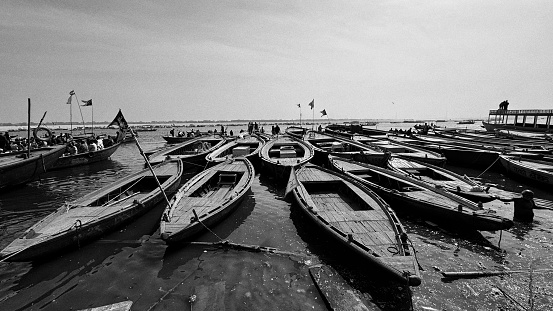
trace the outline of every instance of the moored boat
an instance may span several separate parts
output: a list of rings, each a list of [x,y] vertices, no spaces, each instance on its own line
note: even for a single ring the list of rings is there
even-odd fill
[[[292,167],[296,167],[305,164],[313,158],[314,154],[314,150],[311,145],[299,139],[284,135],[285,136],[276,136],[266,142],[259,151],[259,155],[262,168],[274,175],[280,180],[285,182],[289,175]]]
[[[435,187],[440,187],[472,201],[485,203],[496,199],[498,196],[488,193],[489,188],[482,185],[466,176],[462,176],[458,174],[441,167],[435,166],[422,162],[400,156],[392,156],[388,162],[388,168],[401,173],[405,175],[425,182]]]
[[[90,151],[82,153],[72,154],[64,154],[58,158],[58,159],[53,165],[52,169],[61,169],[71,167],[84,165],[106,160],[110,158],[113,153],[118,149],[122,142],[124,135],[118,135],[121,139],[110,146],[99,149],[95,151]]]
[[[292,170],[290,178],[290,185],[296,185],[291,191],[296,202],[307,217],[313,221],[321,229],[335,238],[339,243],[352,250],[366,260],[370,268],[377,270],[401,284],[407,283],[412,286],[418,286],[421,282],[417,263],[414,257],[413,250],[409,248],[407,236],[396,215],[383,200],[374,193],[352,178],[312,164],[307,164],[296,171]]]
[[[225,161],[201,172],[189,180],[180,188],[164,211],[160,225],[161,238],[168,243],[176,243],[187,239],[204,230],[204,226],[211,227],[222,220],[238,206],[251,186],[255,174],[253,166],[247,158],[234,158]]]
[[[194,138],[195,137],[183,136],[162,136],[162,137],[167,143],[171,144],[175,144],[185,142],[190,140]]]
[[[229,140],[224,144],[210,153],[206,156],[206,160],[211,163],[219,163],[229,158],[245,157],[249,159],[252,163],[256,161],[259,151],[263,145],[264,141],[259,136],[254,134],[252,135],[246,134],[231,140]]]
[[[54,164],[65,151],[65,146],[52,146],[33,149],[29,152],[25,151],[17,152],[0,153],[0,189],[19,185],[34,180],[41,174],[51,169]]]
[[[160,163],[167,159],[180,158],[185,166],[205,165],[205,156],[224,144],[226,140],[222,136],[214,135],[210,136],[202,136],[191,139],[185,142],[166,147],[154,152],[148,156],[149,160],[152,164]]]
[[[85,195],[78,199],[62,206],[25,231],[22,235],[0,251],[0,257],[10,261],[25,261],[39,259],[55,254],[68,248],[77,247],[104,234],[109,232],[143,214],[164,198],[159,186],[149,169],[141,171],[127,176],[102,188]],[[161,186],[165,192],[175,191],[180,181],[183,170],[183,166],[180,160],[172,160],[153,167]]]
[[[384,167],[386,165],[387,161],[390,156],[390,152],[384,152],[374,147],[363,144],[344,137],[341,137],[315,131],[307,131],[303,138],[307,142],[312,145],[315,151],[313,162],[320,165],[326,165],[328,161],[328,156],[333,155],[351,159]]]
[[[331,156],[330,162],[334,168],[361,182],[378,194],[395,209],[404,211],[419,216],[424,216],[444,225],[465,229],[489,231],[501,230],[510,228],[514,223],[510,220],[496,215],[493,210],[485,209],[480,205],[442,189],[433,187],[425,183],[396,172],[368,164]]]
[[[531,159],[527,159],[519,157],[506,155],[500,155],[499,158],[501,163],[509,173],[538,183],[542,185],[549,186],[553,186],[553,162]]]

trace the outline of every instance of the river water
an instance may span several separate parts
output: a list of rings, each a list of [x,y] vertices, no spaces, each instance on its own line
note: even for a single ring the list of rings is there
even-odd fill
[[[75,310],[105,305],[126,300],[134,301],[132,310],[199,310],[206,305],[224,306],[225,310],[327,310],[307,270],[310,265],[321,263],[331,266],[348,282],[367,305],[376,310],[530,310],[553,310],[553,273],[544,269],[553,269],[553,210],[536,210],[534,223],[527,225],[516,223],[512,229],[502,232],[452,232],[411,215],[399,215],[417,252],[417,256],[422,269],[423,283],[407,292],[398,286],[388,286],[381,277],[366,269],[353,255],[338,247],[304,218],[295,205],[284,199],[284,188],[276,184],[272,177],[257,172],[251,191],[237,210],[212,230],[220,237],[233,242],[274,248],[287,254],[271,254],[193,245],[168,248],[159,237],[158,225],[163,208],[162,203],[136,221],[109,234],[97,241],[42,262],[0,263],[0,310]],[[107,161],[87,166],[43,174],[40,179],[23,187],[0,193],[0,247],[4,247],[29,227],[64,203],[143,168],[144,163],[135,144],[125,144]],[[550,190],[515,180],[499,171],[487,171],[479,177],[484,181],[512,191],[532,189],[539,198],[553,200]],[[536,271],[474,279],[447,280],[443,278],[440,271],[477,271],[486,269]],[[160,135],[168,134],[163,129],[153,132],[140,132],[140,143],[145,150],[152,150],[165,144]],[[493,202],[484,204],[506,217],[512,217],[512,203]],[[475,177],[483,171],[449,166],[452,170]],[[218,240],[212,233],[206,233],[196,238],[200,242],[214,242]],[[407,128],[413,124],[379,124],[378,128]],[[187,171],[185,179],[190,178],[196,171]],[[241,126],[234,126],[235,134]],[[193,294],[197,301],[190,302]]]

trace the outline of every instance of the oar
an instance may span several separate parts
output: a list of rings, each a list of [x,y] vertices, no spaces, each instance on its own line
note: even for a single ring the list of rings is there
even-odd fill
[[[538,269],[534,270],[519,270],[489,271],[469,271],[447,272],[441,272],[444,277],[455,278],[475,278],[502,275],[516,273],[542,273],[553,272],[553,269]]]

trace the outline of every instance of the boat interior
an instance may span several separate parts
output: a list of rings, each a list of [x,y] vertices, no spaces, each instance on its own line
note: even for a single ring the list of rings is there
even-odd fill
[[[131,200],[133,201],[141,197],[147,196],[152,191],[158,188],[159,186],[153,176],[144,176],[138,180],[132,180],[131,182],[124,184],[120,187],[101,197],[88,205],[89,206],[102,206],[115,203],[120,203]],[[168,175],[157,175],[158,180],[162,184],[172,177]]]
[[[341,180],[333,180],[331,181],[318,182],[316,181],[301,181],[304,187],[311,197],[311,198],[320,211],[347,211],[374,210],[371,206],[354,191]]]
[[[232,190],[237,184],[240,180],[244,173],[245,172],[227,171],[219,171],[214,174],[200,187],[193,192],[190,196],[193,197],[212,197],[225,194]]]
[[[421,188],[413,184],[405,182],[403,180],[392,178],[389,176],[380,174],[376,172],[366,169],[359,170],[354,170],[348,171],[351,173],[371,183],[379,185],[388,189],[395,190],[401,192],[406,192],[421,191],[425,188]]]
[[[305,156],[305,151],[299,144],[295,143],[291,143],[289,144],[283,144],[273,145],[271,149],[267,152],[270,158],[300,158]]]

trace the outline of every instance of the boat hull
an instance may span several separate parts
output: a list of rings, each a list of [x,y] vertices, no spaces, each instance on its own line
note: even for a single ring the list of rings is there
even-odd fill
[[[533,181],[543,186],[553,186],[553,163],[542,161],[534,161],[526,159],[520,159],[518,160],[514,157],[504,156],[500,156],[501,163],[510,174],[529,180]]]
[[[100,150],[84,153],[66,156],[61,156],[54,164],[52,168],[56,170],[71,167],[85,165],[109,159],[114,152],[118,149],[121,143],[118,143],[114,145]]]
[[[157,185],[153,186],[151,191],[142,196],[125,202],[108,205],[102,210],[103,206],[87,206],[93,202],[121,187],[121,182],[125,186],[138,183],[141,178],[151,173],[148,169],[128,176],[121,180],[88,194],[80,199],[73,202],[69,205],[61,207],[55,212],[49,215],[26,231],[21,237],[17,239],[0,252],[0,257],[5,258],[9,261],[20,261],[43,260],[66,250],[77,248],[133,220],[147,212],[165,197]],[[178,186],[182,173],[182,163],[175,161],[166,163],[154,168],[158,174],[170,170],[174,174],[167,177],[162,185],[165,192],[174,192]]]
[[[8,153],[0,155],[0,189],[20,185],[33,180],[41,174],[49,170],[63,153],[65,150],[65,146],[57,146],[31,150],[31,158],[25,158],[26,153],[17,153],[17,155],[13,155]]]

